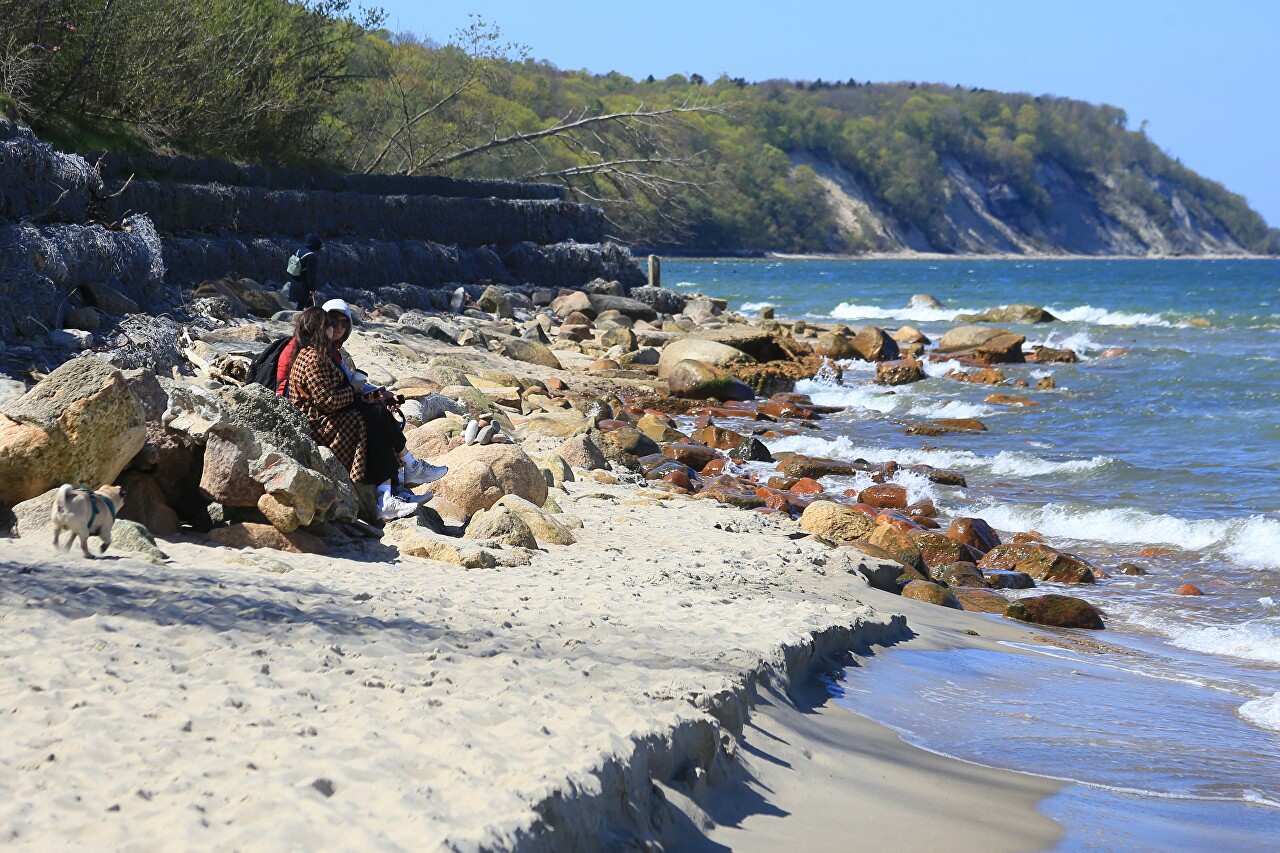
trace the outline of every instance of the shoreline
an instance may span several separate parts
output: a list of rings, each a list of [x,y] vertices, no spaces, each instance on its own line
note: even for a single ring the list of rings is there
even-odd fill
[[[681,262],[716,261],[753,262],[779,260],[800,261],[1029,261],[1037,262],[1048,261],[1208,261],[1259,260],[1280,261],[1280,256],[1251,254],[1197,255],[1075,255],[994,253],[986,254],[953,254],[906,252],[870,253],[859,255],[821,254],[799,254],[764,252],[758,255],[745,256],[705,255],[658,255],[664,259]]]

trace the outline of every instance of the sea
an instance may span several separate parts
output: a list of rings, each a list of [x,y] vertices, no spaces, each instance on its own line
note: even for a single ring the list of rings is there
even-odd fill
[[[842,407],[810,434],[771,440],[770,449],[847,459],[923,463],[965,473],[967,488],[939,486],[907,471],[897,475],[912,499],[932,498],[944,516],[981,516],[1003,535],[1036,529],[1055,547],[1088,558],[1111,576],[1090,587],[1047,584],[1021,594],[1056,592],[1081,596],[1105,612],[1106,631],[1082,633],[1095,643],[1013,646],[1007,652],[889,649],[829,683],[835,703],[891,727],[915,746],[974,763],[1048,777],[1067,783],[1040,808],[1065,828],[1059,850],[1280,850],[1280,261],[1255,259],[1173,260],[879,260],[708,259],[664,261],[665,285],[727,299],[731,309],[750,315],[772,305],[776,318],[888,328],[911,325],[935,341],[956,324],[954,316],[1022,302],[1044,307],[1056,322],[1004,326],[1037,344],[1076,351],[1077,364],[999,366],[1010,379],[1027,379],[1031,389],[998,389],[1031,398],[1040,405],[1013,409],[983,401],[996,388],[944,379],[951,365],[926,363],[927,380],[893,389],[874,385],[874,365],[845,361],[841,381],[822,377],[797,386],[817,403]],[[979,418],[989,429],[985,433],[923,437],[907,436],[904,425],[937,418]],[[931,295],[944,307],[909,307],[917,294]],[[870,483],[863,475],[828,485],[838,489]],[[1001,808],[974,790],[973,809]],[[1186,582],[1204,591],[1200,597],[1174,594]],[[1128,561],[1147,573],[1127,576],[1115,570]],[[1053,390],[1033,390],[1045,375],[1054,378]]]

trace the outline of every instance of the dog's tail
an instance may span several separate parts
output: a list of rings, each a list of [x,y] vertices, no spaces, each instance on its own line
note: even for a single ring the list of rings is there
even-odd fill
[[[63,484],[59,488],[55,497],[55,506],[58,511],[65,512],[68,506],[68,500],[74,491],[74,487],[68,484]]]

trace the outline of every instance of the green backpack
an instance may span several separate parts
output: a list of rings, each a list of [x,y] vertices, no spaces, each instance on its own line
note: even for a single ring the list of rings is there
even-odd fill
[[[286,270],[289,275],[296,278],[301,276],[303,271],[302,266],[302,262],[304,258],[313,254],[313,252],[305,252],[300,255],[296,253],[290,256],[288,260]]]

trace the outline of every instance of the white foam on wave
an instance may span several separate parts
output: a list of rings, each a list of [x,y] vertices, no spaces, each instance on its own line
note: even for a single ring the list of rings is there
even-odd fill
[[[979,418],[995,414],[997,411],[988,406],[970,403],[959,400],[949,400],[944,402],[929,404],[924,410],[914,409],[913,414],[925,414],[931,418]]]
[[[913,471],[903,469],[896,472],[887,482],[903,485],[907,491],[907,500],[909,504],[926,499],[934,500],[935,504],[943,502],[937,486],[924,475]],[[858,472],[851,478],[843,478],[844,483],[852,480],[852,487],[860,491],[876,484],[869,472]]]
[[[1253,568],[1280,569],[1280,521],[1263,516],[1232,519],[1208,519],[1190,520],[1128,507],[1092,508],[1060,504],[1034,505],[987,502],[974,506],[974,511],[995,527],[1006,530],[1034,529],[1049,536],[1111,544],[1144,545],[1160,544],[1176,546],[1191,550],[1219,552],[1236,564]]]
[[[755,312],[767,307],[777,307],[773,302],[761,301],[763,302],[753,302],[743,303],[740,307],[739,312]]]
[[[1073,308],[1061,308],[1046,306],[1046,310],[1063,322],[1080,322],[1095,325],[1118,326],[1147,326],[1170,327],[1174,325],[1158,314],[1114,311],[1089,305],[1084,305]]]
[[[1115,463],[1113,457],[1097,456],[1084,460],[1055,461],[1016,451],[1003,451],[993,456],[982,456],[971,451],[942,449],[893,448],[854,445],[845,435],[830,439],[814,436],[790,436],[768,442],[769,449],[849,460],[860,458],[873,463],[895,460],[904,465],[927,464],[935,467],[980,472],[1001,476],[1026,477],[1053,474],[1057,475],[1095,471]]]
[[[841,302],[828,315],[834,319],[849,320],[891,320],[920,323],[939,322],[951,322],[958,313],[976,313],[973,309],[959,308],[931,308],[921,306],[915,307],[890,308],[846,302]]]
[[[897,396],[885,394],[883,388],[870,385],[853,385],[849,386],[815,380],[803,380],[796,383],[795,390],[799,393],[806,394],[816,405],[842,407],[847,409],[871,411],[887,414],[895,410],[901,401]]]
[[[1260,698],[1244,703],[1239,709],[1240,715],[1245,719],[1261,727],[1280,732],[1280,692],[1270,697]]]
[[[924,359],[922,362],[923,369],[926,375],[931,378],[944,378],[951,372],[959,368],[957,364],[950,362],[936,362],[930,359]]]
[[[1058,341],[1058,331],[1051,331],[1043,342],[1029,341],[1028,346],[1042,345],[1051,348],[1072,350],[1079,355],[1085,355],[1103,350],[1108,345],[1096,343],[1086,331],[1077,332],[1066,336]]]

